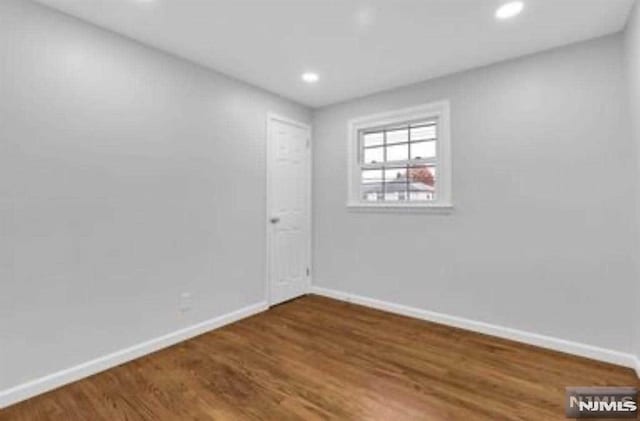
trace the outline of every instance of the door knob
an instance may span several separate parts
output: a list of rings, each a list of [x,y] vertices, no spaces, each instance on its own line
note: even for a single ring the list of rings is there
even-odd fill
[[[271,223],[273,224],[277,224],[280,220],[280,218],[278,217],[272,217],[270,220]]]

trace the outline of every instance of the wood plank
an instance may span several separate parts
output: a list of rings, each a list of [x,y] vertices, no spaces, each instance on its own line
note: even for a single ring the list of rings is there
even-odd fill
[[[564,420],[564,387],[569,386],[638,386],[638,381],[632,370],[493,337],[379,311],[322,297],[310,295],[178,345],[118,367],[0,411],[0,421],[40,420],[91,421],[184,420],[406,420]]]

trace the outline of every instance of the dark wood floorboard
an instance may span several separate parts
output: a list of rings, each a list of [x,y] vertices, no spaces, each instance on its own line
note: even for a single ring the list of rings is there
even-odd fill
[[[87,421],[192,420],[373,420],[395,421],[417,420],[563,420],[564,386],[637,386],[637,380],[632,370],[435,324],[382,312],[317,296],[307,296],[186,342],[0,411],[0,421],[42,420]]]

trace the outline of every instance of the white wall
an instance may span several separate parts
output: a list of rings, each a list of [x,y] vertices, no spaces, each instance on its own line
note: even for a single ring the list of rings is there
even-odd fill
[[[264,300],[265,296],[265,121],[268,110],[310,122],[310,111],[280,98],[23,0],[0,0],[0,390]],[[193,310],[180,317],[178,310],[181,292],[193,293]]]
[[[633,265],[631,254],[633,240],[633,149],[630,140],[622,57],[623,39],[617,35],[398,89],[326,108],[315,113],[314,210],[314,283],[321,287],[624,352],[631,351],[631,321]],[[351,118],[444,99],[451,99],[452,117],[454,212],[449,215],[355,212],[346,210],[346,123]]]
[[[636,149],[637,159],[637,172],[635,178],[638,187],[640,187],[640,3],[636,2],[636,4],[629,21],[625,34],[625,47],[630,104],[630,111],[632,127],[632,134]],[[635,352],[639,361],[638,371],[640,375],[640,279],[637,275],[635,279],[636,295],[637,299],[635,303],[636,312],[635,315],[636,326],[635,345]],[[640,257],[638,253],[640,249],[636,247],[635,252],[635,257],[638,263],[640,269]],[[637,213],[640,208],[637,204],[636,211],[636,216],[639,228],[640,226],[640,214]],[[640,205],[640,189],[636,191],[636,198]]]

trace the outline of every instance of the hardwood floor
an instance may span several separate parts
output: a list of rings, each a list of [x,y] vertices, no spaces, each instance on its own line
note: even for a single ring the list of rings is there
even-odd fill
[[[39,420],[87,421],[152,420],[379,420],[392,421],[415,420],[564,420],[564,386],[637,386],[637,380],[632,370],[378,311],[317,296],[307,296],[186,342],[0,411],[0,421]]]

